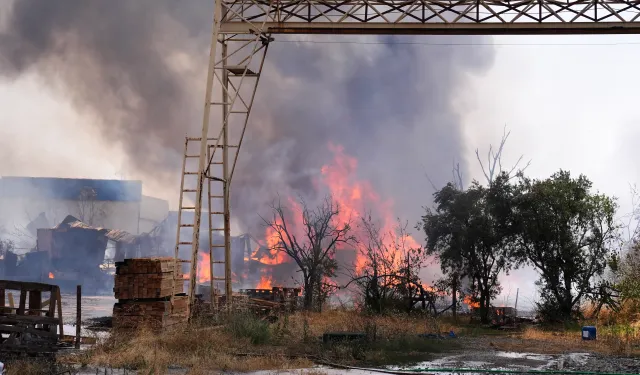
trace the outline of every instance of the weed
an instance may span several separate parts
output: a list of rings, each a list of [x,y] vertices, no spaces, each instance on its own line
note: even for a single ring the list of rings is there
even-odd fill
[[[271,338],[271,331],[267,322],[258,318],[254,315],[247,313],[243,314],[238,314],[232,315],[229,322],[226,326],[227,330],[236,337],[245,338],[250,339],[251,343],[255,345],[259,345],[267,343]]]

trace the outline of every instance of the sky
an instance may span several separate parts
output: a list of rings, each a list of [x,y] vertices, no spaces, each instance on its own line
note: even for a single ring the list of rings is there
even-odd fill
[[[585,173],[600,192],[618,197],[621,215],[630,210],[629,185],[640,181],[639,171],[634,162],[639,152],[636,144],[640,131],[640,114],[635,106],[640,75],[633,74],[640,61],[640,36],[497,36],[481,42],[493,44],[494,55],[485,70],[462,69],[464,84],[456,85],[452,105],[459,116],[464,141],[461,156],[467,167],[467,179],[483,179],[475,154],[476,147],[485,156],[489,144],[498,144],[505,128],[511,133],[503,159],[505,165],[512,165],[521,155],[532,162],[527,170],[529,177],[544,178],[562,168],[576,174]],[[105,136],[104,132],[92,124],[100,121],[95,114],[77,106],[35,68],[15,77],[0,79],[0,175],[21,175],[98,178],[139,178],[126,155],[126,144]],[[500,298],[506,303],[513,303],[515,290],[519,288],[520,304],[525,306],[536,298],[533,283],[536,277],[532,270],[519,270],[503,278],[504,293]],[[175,209],[177,190],[159,180],[145,179],[144,193],[169,200]],[[415,183],[423,183],[427,192],[429,184],[424,174],[448,174],[452,164],[415,161],[415,165],[427,165],[426,169],[416,171]],[[397,53],[408,53],[418,66],[435,47],[428,45],[415,46],[416,52],[397,49]],[[382,154],[376,148],[357,150],[361,160],[379,158]],[[428,127],[415,126],[413,147],[417,147],[420,137],[429,138]],[[439,46],[438,52],[450,47],[467,54],[473,46]],[[330,52],[334,49],[351,49],[351,46],[317,46]],[[319,73],[321,82],[332,74],[329,67]],[[368,54],[368,48],[360,48],[357,53]],[[284,54],[273,59],[282,63]],[[466,58],[475,59],[474,53],[468,53]],[[428,76],[420,83],[428,86]],[[403,146],[396,141],[397,153]],[[420,113],[420,108],[405,108]],[[372,56],[381,51],[371,50]],[[382,188],[386,193],[395,190]],[[426,201],[415,205],[429,205]],[[316,48],[312,43],[306,49]]]

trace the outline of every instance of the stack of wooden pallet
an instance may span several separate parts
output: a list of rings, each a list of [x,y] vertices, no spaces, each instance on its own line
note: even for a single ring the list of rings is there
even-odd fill
[[[122,262],[117,262],[114,290],[115,296],[119,301],[114,305],[113,314],[113,328],[135,328],[145,324],[153,329],[160,330],[179,323],[186,322],[188,315],[188,298],[183,292],[184,283],[180,279],[176,285],[176,294],[172,305],[170,300],[173,292],[173,281],[175,266],[174,258],[139,258],[135,259],[126,259]],[[181,272],[178,279],[182,278]]]

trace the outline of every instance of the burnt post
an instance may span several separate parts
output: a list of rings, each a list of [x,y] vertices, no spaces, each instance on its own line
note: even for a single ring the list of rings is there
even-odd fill
[[[81,332],[81,295],[82,297],[81,285],[77,285],[77,298],[76,325],[76,331],[75,348],[78,349],[80,348]]]

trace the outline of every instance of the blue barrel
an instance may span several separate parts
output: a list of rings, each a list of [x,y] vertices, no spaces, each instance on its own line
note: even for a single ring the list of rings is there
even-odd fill
[[[594,326],[586,326],[582,327],[582,339],[585,340],[595,340],[596,338],[596,327]]]

